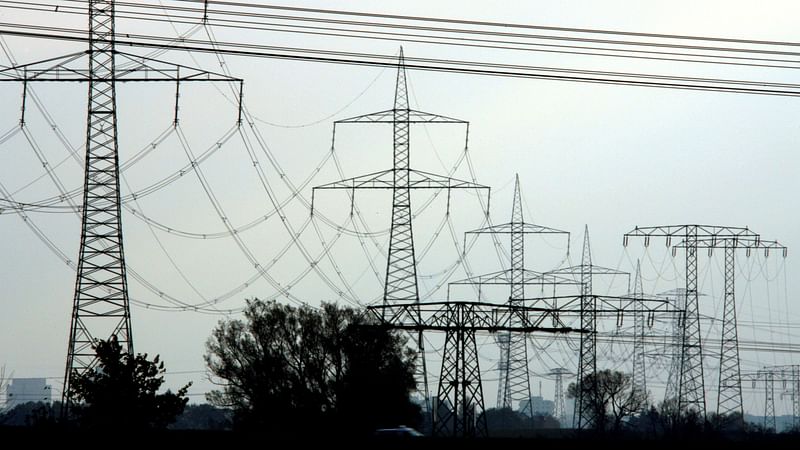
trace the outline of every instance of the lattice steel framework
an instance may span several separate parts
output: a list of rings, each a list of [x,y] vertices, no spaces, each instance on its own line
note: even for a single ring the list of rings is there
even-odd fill
[[[772,429],[773,433],[777,431],[776,424],[775,397],[775,383],[780,382],[784,391],[788,387],[792,402],[792,427],[800,426],[800,365],[778,365],[776,366],[766,366],[756,372],[744,373],[741,376],[742,379],[751,381],[753,383],[752,387],[755,388],[758,383],[763,383],[765,389],[764,393],[765,397],[764,424],[765,428]],[[785,392],[781,392],[782,397]]]
[[[624,235],[623,245],[627,246],[629,237],[643,237],[645,246],[649,245],[650,238],[654,236],[666,237],[668,247],[673,237],[683,237],[682,247],[686,250],[685,270],[686,294],[682,320],[683,328],[681,347],[680,377],[678,387],[678,412],[683,413],[689,410],[694,410],[704,418],[706,414],[706,405],[704,381],[697,281],[697,260],[698,238],[715,240],[729,238],[750,238],[757,239],[758,235],[746,228],[719,226],[695,225],[679,225],[675,226],[639,227]]]
[[[554,404],[554,410],[553,415],[559,422],[562,428],[566,428],[566,417],[565,396],[565,392],[563,382],[563,376],[573,374],[564,368],[557,368],[552,370],[549,374],[555,377]]]
[[[518,173],[515,180],[512,208],[511,221],[505,224],[469,231],[464,235],[471,234],[510,234],[511,252],[511,268],[503,273],[507,276],[510,289],[509,301],[519,300],[525,298],[525,286],[531,284],[576,284],[569,279],[552,276],[544,277],[525,268],[525,251],[524,238],[525,234],[566,234],[569,243],[569,232],[524,222],[521,188]],[[513,408],[513,401],[528,400],[529,416],[533,417],[531,399],[530,378],[526,336],[516,333],[498,333],[496,339],[500,352],[497,403],[498,408]],[[496,280],[496,274],[489,274],[455,282],[450,284],[474,284],[478,285],[489,284],[483,281]],[[491,284],[502,284],[493,281]]]
[[[735,255],[737,249],[745,249],[748,257],[754,249],[763,249],[766,257],[771,250],[781,250],[785,258],[788,249],[776,241],[765,241],[757,237],[742,236],[733,238],[712,238],[700,239],[696,242],[697,248],[705,248],[709,250],[709,256],[716,249],[720,248],[724,249],[724,300],[720,356],[717,413],[723,415],[737,414],[743,421],[743,413],[741,378],[735,298]],[[685,243],[681,242],[675,248],[686,248]]]
[[[410,109],[404,56],[402,46],[399,55],[393,109],[354,117],[335,122],[334,127],[338,124],[393,124],[393,168],[315,187],[313,190],[346,190],[353,193],[358,189],[392,189],[392,217],[383,300],[385,305],[419,302],[412,222],[411,189],[490,189],[483,185],[411,169],[410,156],[411,124],[417,123],[438,124],[458,124],[469,125],[466,121]],[[420,332],[413,336],[421,363],[417,367],[418,390],[428,402],[427,372],[423,334]]]
[[[678,388],[680,376],[680,367],[683,330],[682,323],[682,315],[676,315],[672,321],[671,359],[664,399],[666,401],[677,401],[678,395]],[[675,309],[681,308],[685,303],[686,292],[684,288],[679,288],[659,294],[659,296],[668,299]]]
[[[475,332],[501,332],[530,333],[536,331],[553,333],[586,332],[566,325],[564,318],[579,318],[582,296],[563,296],[520,300],[504,305],[475,302],[434,302],[373,306],[366,308],[374,317],[392,328],[416,332],[427,331],[445,332],[445,345],[433,428],[434,434],[460,436],[485,436],[487,432],[481,380],[475,338]],[[598,312],[616,317],[625,311],[632,311],[634,306],[633,298],[628,297],[595,296]],[[648,301],[648,313],[671,313],[666,301]],[[534,307],[522,306],[528,301],[538,305]]]
[[[437,399],[439,405],[446,404],[453,405],[448,409],[440,408],[436,413],[443,413],[436,420],[435,434],[441,434],[449,427],[454,436],[488,436],[478,355],[475,337],[475,325],[474,310],[471,306],[465,308],[448,308],[447,324],[455,329],[446,333]]]
[[[634,339],[633,362],[633,388],[641,392],[647,393],[646,376],[645,348],[644,344],[646,321],[642,300],[644,296],[640,263],[637,259],[633,295],[636,302],[634,320]]]
[[[774,397],[774,389],[775,373],[769,369],[762,372],[764,380],[765,390],[765,406],[764,427],[769,430],[776,431],[776,423]]]
[[[89,90],[85,170],[82,216],[82,230],[66,367],[64,396],[71,396],[73,374],[85,372],[95,364],[95,354],[92,348],[95,339],[116,335],[125,352],[133,352],[129,302],[124,258],[121,217],[116,104],[114,38],[114,0],[90,0],[89,5],[90,48],[89,53]]]
[[[559,276],[568,275],[579,278],[581,296],[580,315],[581,329],[588,331],[581,335],[579,353],[578,380],[582,380],[587,376],[596,373],[597,314],[596,295],[595,297],[592,290],[593,275],[601,275],[614,277],[623,275],[629,278],[629,273],[609,268],[593,265],[588,225],[585,225],[584,235],[580,265],[563,268],[548,272],[545,274]],[[580,389],[576,401],[576,406],[573,411],[573,425],[579,429],[592,429],[597,421],[591,408],[586,408],[583,401],[583,389]],[[591,376],[590,380],[594,382],[595,378]],[[590,385],[587,389],[593,389]]]
[[[126,352],[133,352],[133,345],[121,222],[116,94],[116,82],[176,82],[176,92],[180,82],[212,81],[237,83],[239,87],[239,122],[241,122],[242,79],[115,50],[115,16],[113,0],[90,0],[88,4],[89,50],[17,66],[0,69],[0,82],[23,82],[23,92],[20,125],[25,127],[25,102],[28,84],[34,82],[88,82],[88,94],[86,148],[81,235],[63,391],[63,414],[68,414],[71,401],[72,377],[93,368],[96,362],[92,345],[96,340],[116,336]],[[117,70],[117,60],[124,61],[126,68]],[[178,108],[176,95],[175,116],[176,125]]]

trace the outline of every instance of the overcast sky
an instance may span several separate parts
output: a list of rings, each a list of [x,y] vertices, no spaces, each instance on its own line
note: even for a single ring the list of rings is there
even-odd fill
[[[565,239],[530,237],[526,242],[527,267],[540,271],[578,262],[585,223],[591,229],[594,263],[633,272],[636,259],[641,257],[645,292],[656,293],[682,285],[682,254],[673,261],[661,241],[646,251],[638,241],[622,248],[622,235],[636,226],[699,223],[749,227],[763,236],[797,249],[800,215],[796,210],[800,102],[795,98],[655,89],[410,71],[411,107],[470,121],[468,153],[477,181],[492,188],[491,222],[509,221],[515,173],[520,175],[527,221],[572,232],[570,258]],[[372,235],[337,235],[337,227],[353,229],[346,193],[319,192],[314,200],[321,216],[310,222],[308,209],[291,194],[293,188],[310,201],[312,187],[342,178],[330,156],[332,121],[392,107],[395,70],[224,56],[225,69],[245,80],[245,103],[266,146],[262,148],[248,124],[200,166],[231,225],[241,227],[275,211],[245,144],[257,154],[273,195],[288,202],[280,213],[239,234],[242,243],[282,286],[290,285],[292,296],[314,305],[327,301],[372,303],[382,295],[391,201],[388,192],[357,193],[358,230]],[[602,1],[504,2],[501,8],[455,1],[346,3],[299,1],[297,5],[409,15],[618,30],[797,42],[798,3],[790,1]],[[190,239],[173,231],[212,235],[226,229],[195,174],[190,171],[175,182],[134,202],[122,213],[128,266],[158,290],[192,305],[207,302],[247,282],[256,271],[232,238]],[[60,391],[64,367],[75,278],[74,270],[53,254],[13,211],[0,214],[0,300],[0,361],[15,377],[46,377]],[[192,401],[198,403],[212,386],[204,377],[204,341],[228,309],[232,317],[252,297],[290,301],[263,278],[256,278],[213,307],[222,312],[155,311],[150,305],[173,306],[134,278],[129,280],[136,351],[163,355],[171,387],[193,380]],[[445,220],[446,195],[414,194],[414,205],[419,207],[415,231],[422,296],[433,301],[447,298],[447,282],[508,267],[489,238],[481,238],[467,254],[468,266],[455,264],[465,231],[483,226],[482,198],[471,192],[452,192],[450,221]],[[481,60],[522,64],[795,81],[794,73],[656,64],[626,60],[583,60],[539,53],[503,53],[403,42],[326,39],[266,32],[235,32],[215,28],[210,26],[218,39],[393,55],[403,45],[406,56]],[[741,340],[788,343],[797,340],[798,308],[791,299],[800,274],[789,258],[740,255],[737,281]],[[118,88],[120,154],[123,164],[172,126],[174,84],[125,84]],[[181,87],[180,128],[195,156],[213,147],[235,124],[237,114],[230,86],[205,84]],[[20,202],[34,202],[60,194],[24,134],[18,134],[0,146],[0,181]],[[464,158],[464,126],[441,125],[412,128],[411,162],[416,169],[469,179],[472,175]],[[333,152],[346,178],[391,167],[391,129],[387,126],[339,126]],[[86,85],[63,84],[32,87],[71,145],[81,148],[85,134]],[[171,132],[123,176],[122,195],[141,190],[187,165],[187,151],[176,132]],[[83,172],[37,109],[28,104],[27,129],[67,190],[80,187]],[[30,220],[69,257],[76,259],[81,228],[77,214],[30,213]],[[531,350],[531,370],[538,375],[561,366],[575,371],[576,360],[568,342],[538,335]],[[701,252],[700,282],[704,315],[721,317],[722,263],[720,251],[709,259]],[[19,64],[82,50],[82,44],[7,37],[5,41]],[[0,7],[0,22],[85,27],[85,18],[47,13],[23,13]],[[479,337],[487,407],[495,404],[497,354],[490,335]],[[0,85],[5,100],[0,108],[0,133],[10,129],[19,121],[21,85]],[[798,363],[792,354],[742,351],[742,370],[750,371],[765,365]],[[629,347],[603,345],[599,365],[630,371]],[[215,56],[167,52],[157,57],[215,71],[222,70]],[[117,32],[187,33],[187,26],[147,25],[119,19]],[[710,412],[716,406],[715,349],[708,349],[706,384]],[[665,360],[652,359],[652,392],[657,400],[663,395]],[[763,392],[745,384],[745,410],[763,412]],[[429,366],[434,381],[438,376],[442,338],[431,335]],[[317,259],[324,245],[333,245],[312,270],[290,233]],[[541,379],[545,398],[552,398],[553,381],[538,376],[531,381],[536,394]],[[720,328],[705,321],[703,335],[712,340]],[[612,294],[628,289],[618,279],[614,286],[599,285]],[[502,302],[507,292],[487,292],[485,300]],[[459,299],[475,299],[473,290],[452,290]],[[791,412],[790,400],[780,399],[779,413]],[[283,179],[270,162],[267,151],[286,173]],[[145,216],[174,232],[148,227]],[[193,37],[208,38],[201,28]]]

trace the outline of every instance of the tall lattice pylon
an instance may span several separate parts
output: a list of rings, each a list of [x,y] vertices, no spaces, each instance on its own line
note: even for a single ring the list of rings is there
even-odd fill
[[[180,82],[233,82],[244,85],[241,79],[115,50],[115,13],[113,0],[88,0],[89,51],[79,54],[72,54],[2,69],[4,80],[23,82],[23,93],[30,82],[88,82],[87,129],[81,236],[64,381],[62,414],[67,415],[70,408],[73,376],[94,368],[96,360],[92,346],[96,340],[115,336],[125,352],[134,352],[122,235],[117,127],[116,82],[175,82],[177,90]],[[124,61],[125,69],[117,71],[117,59]],[[25,126],[24,92],[21,125]],[[241,94],[238,114],[241,119]],[[178,108],[176,95],[176,122]]]
[[[555,377],[554,402],[554,407],[553,416],[559,421],[561,428],[566,428],[566,418],[565,395],[563,380],[564,375],[570,375],[571,373],[566,368],[557,368],[552,370],[549,374]]]
[[[70,400],[73,374],[86,372],[96,363],[92,345],[95,339],[116,336],[125,352],[134,352],[123,246],[121,216],[115,82],[114,15],[114,0],[89,0],[90,70],[85,172],[82,217],[82,230],[65,377],[64,398]]]
[[[446,332],[437,397],[438,407],[434,422],[434,435],[449,435],[459,437],[488,437],[488,432],[478,354],[475,333],[475,305],[448,305],[443,326],[454,327]]]
[[[683,316],[680,314],[675,314],[672,318],[672,341],[669,345],[671,349],[670,356],[670,364],[668,374],[667,384],[665,390],[664,400],[670,402],[677,402],[681,355],[681,350],[683,330],[681,321]],[[677,311],[682,309],[685,302],[685,288],[678,288],[659,294],[659,296],[667,299],[670,303],[672,308]]]
[[[591,380],[596,381],[593,375],[596,373],[596,354],[597,332],[595,299],[592,294],[592,260],[588,224],[585,228],[580,270],[581,282],[581,329],[588,331],[582,336],[580,343],[579,368],[578,380],[581,384],[576,401],[575,415],[577,419],[576,424],[578,429],[592,428],[597,422],[594,411],[589,408],[583,396],[585,389],[596,389],[596,386],[582,386],[586,376],[591,376]]]
[[[589,379],[593,381],[596,370],[597,316],[597,297],[593,295],[592,284],[594,275],[608,276],[612,277],[625,276],[629,280],[629,273],[593,264],[588,225],[585,225],[584,235],[580,265],[557,269],[546,273],[546,275],[568,275],[579,278],[580,290],[580,317],[581,329],[585,331],[581,334],[579,351],[578,380],[582,382],[585,377],[592,375]],[[575,402],[575,407],[573,411],[573,426],[579,429],[592,429],[597,422],[596,413],[583,402],[584,389],[580,389]],[[593,389],[593,386],[584,386],[585,389]]]
[[[736,244],[731,240],[725,240],[724,249],[725,267],[725,281],[720,360],[720,373],[717,410],[718,414],[728,415],[736,413],[743,417],[742,393],[736,312],[735,295],[735,256]]]
[[[624,235],[624,246],[630,237],[644,237],[644,245],[648,246],[651,238],[655,236],[666,237],[668,247],[673,237],[684,238],[679,247],[685,249],[685,300],[681,321],[683,328],[681,339],[681,356],[678,389],[678,413],[683,414],[692,410],[705,420],[706,410],[705,390],[698,293],[698,272],[697,251],[702,242],[717,242],[723,239],[759,239],[758,235],[746,228],[739,227],[717,226],[691,224],[687,225],[639,227]]]
[[[765,404],[764,427],[768,430],[776,431],[776,423],[774,397],[774,389],[775,373],[770,370],[764,370],[763,373],[765,389]]]
[[[458,124],[469,125],[466,121],[410,109],[408,97],[408,89],[404,55],[401,46],[399,55],[394,98],[394,105],[392,109],[341,120],[334,123],[334,131],[337,124],[393,124],[393,169],[376,172],[315,187],[313,191],[338,189],[353,192],[358,189],[392,189],[392,219],[383,298],[384,305],[412,303],[419,303],[419,299],[412,222],[411,189],[490,189],[483,185],[412,169],[410,159],[411,125],[416,123],[433,124]],[[419,362],[416,375],[418,391],[425,399],[425,406],[430,412],[424,339],[420,330],[412,335]]]
[[[633,388],[640,392],[647,393],[646,378],[646,368],[644,339],[646,323],[643,301],[644,296],[640,263],[637,259],[633,296],[635,301],[634,334],[633,365]]]
[[[749,257],[753,249],[763,249],[767,257],[771,250],[782,250],[785,258],[787,248],[776,241],[766,241],[757,236],[740,236],[732,238],[708,238],[698,239],[694,244],[699,248],[708,248],[710,253],[715,249],[720,248],[724,249],[724,258],[725,284],[720,356],[717,413],[724,416],[733,417],[743,420],[743,412],[741,378],[736,312],[735,291],[735,257],[737,249],[746,249]],[[685,248],[687,243],[681,242],[675,248]]]
[[[509,304],[525,299],[525,286],[534,284],[541,285],[575,285],[574,280],[553,275],[546,275],[525,269],[525,250],[524,235],[529,234],[561,234],[569,237],[569,232],[524,222],[522,195],[518,173],[515,177],[515,184],[510,222],[466,232],[466,234],[506,234],[510,235],[511,265],[509,270],[469,278],[450,283],[450,285],[466,284],[481,285],[510,285]],[[501,332],[496,336],[500,357],[498,365],[499,373],[497,407],[513,409],[515,402],[528,401],[528,411],[523,412],[533,417],[528,361],[527,336],[522,333]],[[515,317],[512,324],[518,325],[521,318]]]

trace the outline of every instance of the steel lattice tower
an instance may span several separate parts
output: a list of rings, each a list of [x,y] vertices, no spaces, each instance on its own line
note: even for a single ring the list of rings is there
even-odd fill
[[[446,332],[445,342],[437,396],[439,406],[434,427],[434,434],[441,435],[449,428],[453,436],[469,436],[486,437],[488,433],[479,363],[475,333],[476,324],[474,308],[471,304],[465,308],[447,308],[446,325],[455,328]],[[445,413],[441,405],[446,402],[448,409]]]
[[[717,413],[727,415],[733,413],[743,414],[741,379],[735,299],[735,256],[736,244],[731,240],[725,240],[724,247],[724,256],[725,260],[724,269],[725,273],[724,282],[724,301],[722,331],[721,342],[719,383]]]
[[[125,352],[133,353],[130,311],[122,236],[117,128],[116,82],[175,82],[177,91],[181,82],[236,82],[240,85],[239,116],[241,120],[241,79],[115,50],[115,13],[113,0],[88,0],[89,50],[3,69],[4,81],[18,81],[23,83],[23,103],[20,125],[25,126],[25,103],[27,84],[34,82],[88,82],[87,129],[83,200],[81,211],[81,238],[65,371],[62,414],[67,415],[69,410],[73,375],[84,373],[96,365],[95,353],[92,347],[96,340],[115,336]],[[123,60],[126,67],[117,72],[117,59]],[[176,93],[175,122],[177,126],[178,97]]]
[[[585,228],[580,270],[581,280],[581,328],[589,331],[581,337],[580,347],[578,381],[582,382],[587,375],[592,375],[596,373],[596,348],[597,332],[595,299],[592,295],[592,266],[591,249],[587,224]],[[592,428],[596,422],[596,418],[586,405],[582,395],[584,390],[582,387],[576,400],[575,414],[577,418],[577,429]],[[586,389],[596,389],[592,385]]]
[[[773,371],[769,370],[765,370],[763,373],[765,386],[765,411],[764,424],[765,428],[775,431],[776,429],[775,407],[774,402],[774,381],[775,375]]]
[[[697,225],[679,225],[675,226],[638,227],[624,235],[623,245],[627,245],[629,237],[643,237],[645,246],[649,245],[650,238],[654,236],[666,236],[668,248],[673,237],[682,237],[683,241],[677,246],[686,250],[685,268],[685,301],[681,321],[683,328],[681,339],[681,353],[678,388],[678,406],[677,411],[682,414],[692,409],[705,419],[706,413],[706,406],[698,295],[697,282],[697,251],[700,243],[717,242],[723,239],[759,239],[758,235],[746,228],[721,226]]]
[[[336,124],[356,123],[367,124],[391,123],[393,127],[393,168],[315,187],[314,191],[321,189],[325,190],[340,189],[353,193],[358,189],[392,189],[392,217],[383,300],[384,305],[403,304],[419,304],[419,297],[413,236],[411,194],[411,189],[490,189],[478,184],[412,169],[410,162],[410,135],[411,123],[443,123],[468,125],[466,121],[410,109],[404,53],[401,46],[399,54],[393,109],[337,121],[334,125],[334,137]],[[425,398],[426,406],[430,411],[424,342],[422,331],[417,331],[412,333],[419,359],[416,375],[418,390]]]
[[[614,276],[623,275],[629,277],[629,273],[593,264],[588,226],[585,225],[584,235],[580,265],[555,270],[546,273],[554,275],[568,275],[580,277],[580,318],[582,333],[580,340],[578,371],[578,380],[582,381],[585,377],[596,374],[597,314],[597,297],[593,293],[592,283],[594,275]],[[575,401],[575,407],[573,413],[573,426],[579,429],[588,429],[593,428],[597,420],[592,410],[584,406],[583,395],[584,389],[581,389]],[[594,386],[588,386],[584,388],[590,390]],[[594,376],[590,378],[594,383]]]
[[[636,303],[635,307],[634,326],[633,372],[633,388],[642,392],[647,392],[646,379],[646,369],[644,341],[645,329],[645,320],[644,307],[642,301],[644,296],[641,272],[640,263],[637,259],[633,296]]]
[[[85,172],[82,217],[82,230],[66,367],[64,395],[66,401],[71,395],[72,377],[90,369],[95,364],[95,354],[92,347],[95,339],[116,336],[126,352],[133,353],[133,347],[129,302],[124,258],[121,217],[115,81],[114,0],[89,0],[90,47],[89,52],[90,66]]]
[[[555,368],[549,374],[555,376],[554,405],[554,410],[553,415],[559,422],[562,428],[566,428],[566,418],[565,393],[563,383],[563,376],[572,374],[567,369],[563,368]]]
[[[666,401],[677,401],[681,354],[682,334],[682,322],[683,314],[677,314],[673,317],[672,324],[672,341],[671,345],[672,351],[670,365],[664,399]],[[670,300],[674,309],[677,310],[681,309],[685,303],[685,288],[679,288],[660,294],[660,295]]]
[[[793,427],[797,427],[800,426],[800,367],[795,365],[791,367],[792,379],[792,394],[793,418]]]
[[[384,294],[384,302],[399,301],[419,302],[411,214],[411,203],[409,182],[410,174],[409,154],[410,138],[409,107],[406,74],[402,50],[400,50],[400,68],[397,73],[393,115],[393,148],[394,176],[393,183],[392,220]]]
[[[701,342],[697,280],[697,242],[698,234],[697,227],[688,227],[686,234],[686,270],[685,274],[686,286],[686,302],[683,306],[684,311],[682,321],[684,329],[682,337],[682,349],[680,369],[680,378],[678,394],[678,410],[683,411],[695,408],[701,417],[705,417],[706,409]]]
[[[501,368],[505,367],[505,373],[501,373],[499,391],[502,395],[502,407],[512,409],[514,400],[530,399],[531,395],[527,345],[527,335],[519,333],[507,333],[507,339],[499,340],[501,356]],[[516,175],[510,227],[511,255],[511,271],[510,300],[516,300],[525,298],[524,272],[525,268],[524,255],[524,225],[519,176]],[[529,417],[534,417],[531,409]]]
[[[471,231],[465,234],[510,234],[511,252],[511,266],[508,271],[475,277],[450,283],[451,285],[458,284],[504,284],[510,286],[509,304],[525,298],[525,286],[529,284],[545,285],[574,284],[574,281],[552,275],[548,276],[525,269],[525,251],[524,238],[526,234],[564,234],[569,236],[569,232],[524,222],[522,195],[518,173],[515,178],[511,222]],[[514,401],[528,400],[529,416],[534,417],[530,401],[531,395],[527,345],[527,336],[520,333],[498,333],[496,339],[500,352],[497,407],[513,409]]]
[[[763,241],[757,236],[742,236],[733,238],[710,238],[700,239],[695,243],[698,248],[709,248],[709,253],[718,248],[724,248],[724,280],[725,286],[723,316],[721,338],[717,413],[723,415],[737,414],[743,418],[742,392],[738,340],[735,295],[735,254],[737,249],[746,249],[748,258],[753,249],[763,249],[767,257],[771,249],[783,250],[784,258],[788,249],[776,241]],[[685,248],[685,242],[681,242],[675,248]]]
[[[757,383],[764,382],[765,394],[764,427],[771,428],[773,432],[777,432],[775,410],[775,395],[774,390],[775,382],[781,382],[785,390],[789,385],[792,404],[792,426],[797,427],[800,423],[800,366],[796,365],[781,365],[777,366],[767,366],[755,372],[742,374],[742,378],[748,379],[753,382],[753,388],[755,388]]]

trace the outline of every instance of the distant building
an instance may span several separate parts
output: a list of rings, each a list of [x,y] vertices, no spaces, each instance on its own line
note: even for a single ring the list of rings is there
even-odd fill
[[[534,415],[553,415],[554,409],[554,401],[546,400],[539,396],[531,396],[530,399],[523,399],[519,405],[519,412],[524,414],[530,416],[530,409],[532,409]],[[529,410],[529,404],[531,407]]]
[[[21,404],[31,402],[39,402],[52,403],[52,390],[50,385],[47,385],[45,378],[12,378],[10,383],[6,389],[6,408],[9,409]]]

